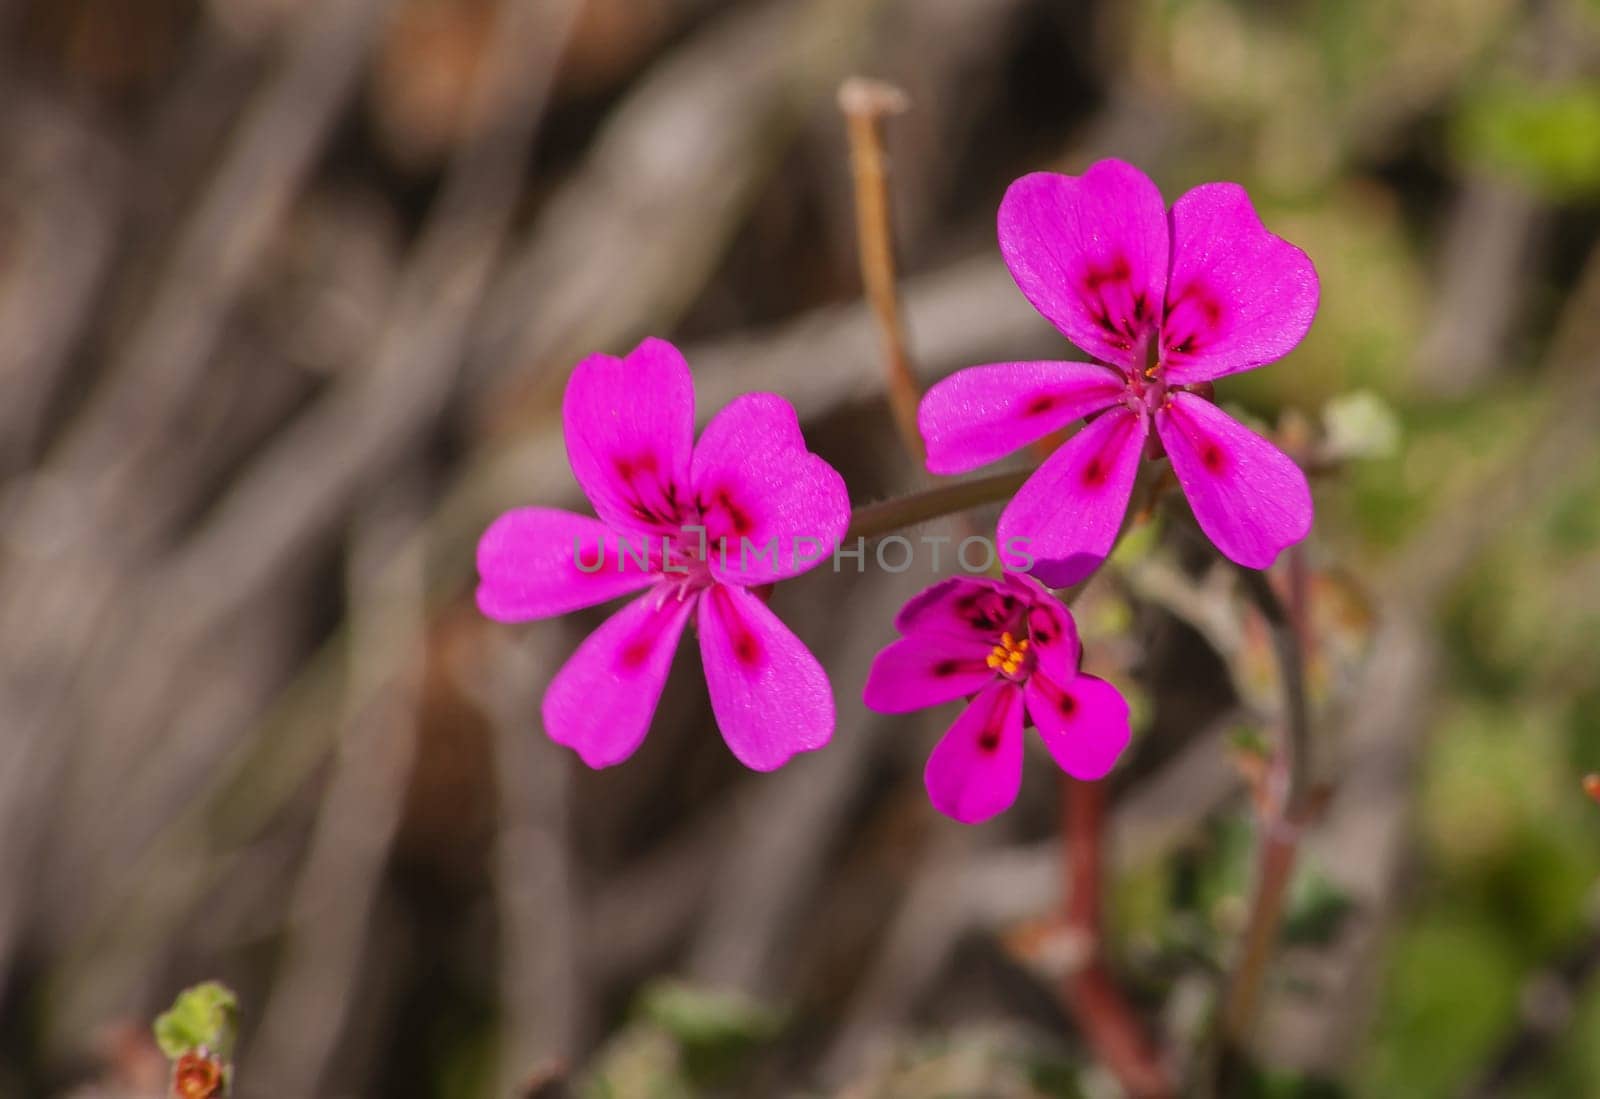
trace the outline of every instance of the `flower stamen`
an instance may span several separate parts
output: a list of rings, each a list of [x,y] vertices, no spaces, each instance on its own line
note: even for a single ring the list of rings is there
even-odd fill
[[[987,666],[1009,677],[1016,677],[1026,664],[1030,643],[1029,639],[1015,640],[1010,632],[1006,632],[1001,635],[1000,644],[996,645],[986,659]]]

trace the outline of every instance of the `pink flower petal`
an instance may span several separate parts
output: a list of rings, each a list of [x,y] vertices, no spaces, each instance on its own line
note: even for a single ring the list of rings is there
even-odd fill
[[[1075,778],[1088,781],[1099,779],[1110,771],[1130,740],[1129,708],[1121,693],[1109,682],[1090,676],[1077,676],[1061,686],[1048,677],[1036,674],[1029,679],[1025,689],[1027,710],[1052,756],[1064,771]]]
[[[1023,766],[1023,692],[1014,681],[1002,680],[980,693],[960,715],[933,750],[925,769],[925,785],[933,805],[943,814],[962,823],[975,824],[989,819],[1013,805],[1020,789]]]
[[[599,520],[556,509],[526,507],[503,514],[488,527],[477,546],[477,564],[480,580],[476,595],[481,613],[496,621],[515,622],[548,617],[591,606],[646,586],[656,578],[650,567],[640,567],[636,559],[645,555],[652,564],[660,559],[660,551],[637,536],[615,533]],[[619,553],[619,542],[630,549]]]
[[[573,748],[589,767],[599,768],[618,764],[633,754],[646,735],[693,603],[650,592],[619,610],[588,637],[552,680],[543,700],[542,713],[547,733],[554,742]]]
[[[1035,559],[1032,575],[1051,587],[1060,587],[1082,580],[1096,568],[1113,546],[1127,508],[1147,431],[1145,416],[1119,407],[1095,419],[1047,459],[1012,499],[1000,517],[997,534],[1002,544],[1019,546]]]
[[[683,504],[687,504],[694,423],[694,393],[689,369],[678,349],[661,339],[646,339],[624,359],[603,355],[589,356],[574,369],[563,399],[563,419],[566,445],[573,472],[601,518],[618,528],[657,532],[677,532]]]
[[[1167,283],[1169,232],[1164,204],[1155,185],[1135,167],[1120,161],[1104,159],[1078,177],[1036,172],[1013,182],[1002,202],[998,222],[999,245],[1011,274],[1028,300],[1072,342],[1095,358],[1126,368],[1143,368],[1138,344],[1156,326]]]
[[[1037,672],[1063,681],[1076,675],[1080,664],[1082,651],[1074,619],[1066,606],[1053,595],[1045,593],[1036,598],[1027,613],[1027,625],[1032,655]]]
[[[1115,371],[1095,363],[1038,361],[998,363],[964,369],[934,385],[925,395],[918,409],[918,426],[927,446],[927,468],[936,475],[961,473],[988,464],[1117,401],[1125,382]]]
[[[693,455],[692,481],[712,555],[713,573],[720,580],[749,587],[802,573],[830,554],[844,534],[850,518],[849,494],[841,476],[825,460],[807,450],[794,409],[786,400],[773,394],[757,393],[743,395],[724,408],[707,426]],[[725,538],[726,554],[719,552]]]
[[[823,668],[807,648],[758,597],[741,588],[718,584],[703,593],[698,617],[701,651],[713,712],[727,744],[742,764],[756,771],[769,771],[784,765],[795,753],[820,748],[830,740],[836,717],[830,685]]]
[[[865,706],[882,713],[905,713],[965,697],[980,691],[996,679],[996,673],[986,662],[993,649],[991,642],[976,638],[970,639],[913,637],[896,641],[878,653],[871,667],[863,692]]]
[[[1312,262],[1303,251],[1269,232],[1258,218],[1243,187],[1229,182],[1198,186],[1178,199],[1171,209],[1173,252],[1162,333],[1164,377],[1173,384],[1190,384],[1241,371],[1281,358],[1298,344],[1311,325],[1318,304],[1319,282]]]
[[[1210,402],[1194,394],[1179,392],[1156,414],[1157,429],[1178,480],[1203,531],[1226,557],[1246,567],[1268,569],[1281,550],[1305,538],[1313,522],[1313,502],[1305,476],[1290,458],[1271,443],[1238,423]]]
[[[1009,631],[1020,637],[1028,595],[998,582],[980,577],[955,577],[934,584],[909,600],[896,616],[895,625],[900,632],[909,637],[950,638],[959,642],[977,638],[987,647],[997,643],[1002,632]]]

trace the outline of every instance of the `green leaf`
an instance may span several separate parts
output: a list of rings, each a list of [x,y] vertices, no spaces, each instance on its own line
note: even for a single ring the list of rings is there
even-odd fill
[[[1255,726],[1241,724],[1233,727],[1226,734],[1227,743],[1233,751],[1246,755],[1266,759],[1270,757],[1272,748],[1264,732]]]
[[[584,1078],[575,1088],[578,1099],[693,1099],[697,1092],[684,1066],[682,1051],[671,1035],[648,1023],[636,1023],[625,1027],[610,1038],[594,1059]]]
[[[1508,81],[1488,86],[1464,104],[1456,122],[1455,141],[1463,159],[1506,172],[1556,199],[1582,197],[1600,192],[1600,83],[1584,82],[1561,85],[1526,85]]]
[[[733,993],[699,988],[682,982],[664,981],[650,986],[641,997],[641,1010],[646,1017],[687,1046],[743,1045],[765,1041],[775,1037],[783,1025],[783,1013],[751,998]]]
[[[1332,941],[1355,906],[1354,900],[1334,882],[1313,865],[1303,864],[1296,875],[1290,891],[1282,936],[1289,942],[1304,944],[1325,944]]]
[[[158,1016],[153,1026],[156,1042],[169,1059],[175,1059],[188,1052],[203,1048],[226,1058],[230,1054],[236,1026],[237,998],[231,990],[217,982],[205,982],[183,991],[168,1011]]]

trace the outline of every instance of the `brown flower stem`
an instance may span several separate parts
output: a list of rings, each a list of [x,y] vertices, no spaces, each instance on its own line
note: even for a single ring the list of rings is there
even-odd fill
[[[845,117],[850,150],[861,269],[865,292],[877,321],[883,345],[887,389],[893,416],[904,446],[920,468],[926,451],[917,424],[917,410],[922,392],[911,363],[898,294],[886,156],[883,137],[883,119],[906,110],[910,103],[905,93],[894,85],[854,76],[840,85],[837,102]]]
[[[845,537],[848,542],[860,536],[869,539],[883,536],[914,525],[1006,499],[1013,495],[1034,471],[1030,468],[940,486],[917,493],[856,508]]]
[[[1064,979],[1065,1000],[1095,1056],[1116,1078],[1126,1093],[1136,1099],[1159,1099],[1177,1094],[1158,1050],[1113,977],[1103,951],[1103,867],[1107,793],[1105,784],[1064,777],[1062,830],[1066,885],[1065,916],[1067,933],[1081,957]]]

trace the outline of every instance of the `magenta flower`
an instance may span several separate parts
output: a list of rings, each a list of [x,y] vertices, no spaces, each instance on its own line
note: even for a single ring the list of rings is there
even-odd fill
[[[815,657],[751,589],[806,571],[831,552],[848,526],[850,508],[844,481],[830,465],[806,449],[793,406],[773,393],[742,395],[712,419],[695,445],[693,385],[687,363],[672,344],[651,338],[623,359],[596,354],[576,366],[563,397],[563,423],[570,464],[599,519],[537,506],[509,511],[491,525],[478,544],[478,606],[492,620],[516,622],[559,615],[645,588],[646,593],[614,614],[586,639],[553,679],[543,700],[543,720],[552,740],[573,748],[592,768],[613,765],[631,756],[645,737],[686,622],[695,614],[705,675],[716,721],[735,756],[752,770],[773,770],[797,752],[821,748],[833,734],[834,708],[829,681]]]
[[[1013,182],[999,208],[999,245],[1013,278],[1034,307],[1097,362],[1007,362],[964,369],[930,389],[918,412],[931,472],[949,475],[982,466],[1091,414],[1100,414],[1043,463],[1007,506],[998,524],[1000,540],[1025,536],[1038,563],[1032,573],[1053,587],[1084,579],[1108,555],[1123,521],[1139,462],[1152,426],[1201,527],[1224,555],[1245,567],[1265,568],[1310,530],[1314,509],[1305,476],[1283,452],[1218,409],[1209,399],[1210,381],[1279,359],[1295,347],[1311,325],[1318,303],[1318,278],[1306,254],[1263,228],[1242,186],[1208,183],[1183,194],[1167,211],[1154,184],[1131,164],[1106,159],[1077,177],[1037,172]]]
[[[1009,807],[1017,796],[1022,778],[1024,709],[1059,766],[1071,776],[1089,781],[1105,776],[1130,740],[1129,708],[1118,690],[1106,681],[1080,673],[1081,647],[1070,611],[1032,578],[1008,572],[1001,581],[964,576],[939,582],[908,601],[895,620],[902,637],[877,654],[864,689],[864,703],[878,712],[901,713],[975,695],[935,748],[925,769],[925,785],[936,809],[962,823],[983,822]]]

